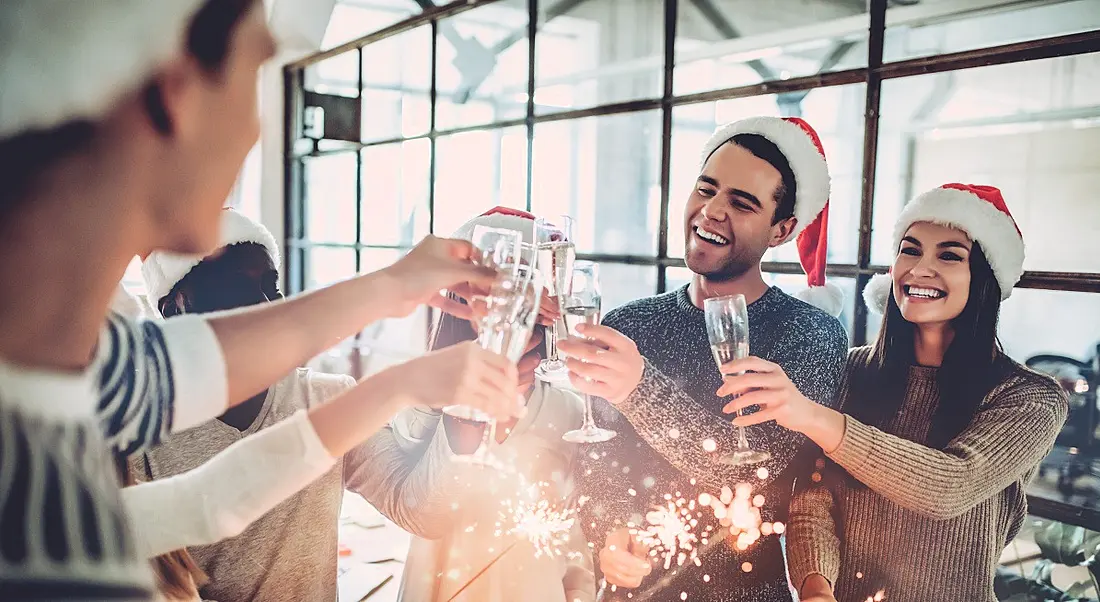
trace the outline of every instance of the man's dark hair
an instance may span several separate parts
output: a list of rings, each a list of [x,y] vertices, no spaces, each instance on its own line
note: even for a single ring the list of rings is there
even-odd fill
[[[796,191],[796,183],[793,171],[788,160],[775,144],[763,136],[756,134],[739,134],[731,138],[730,142],[744,149],[773,166],[779,173],[781,177],[781,183],[776,189],[774,199],[777,205],[772,223],[775,224],[794,215],[794,211]]]
[[[21,197],[25,196],[34,182],[44,170],[69,155],[87,147],[93,139],[96,131],[96,123],[88,120],[74,120],[46,130],[33,130],[0,141],[0,179],[4,184],[0,189],[0,216],[6,214]],[[186,51],[211,73],[217,75],[225,64],[233,34],[244,15],[258,0],[207,0],[195,14],[186,33]],[[151,82],[144,90],[145,107],[151,120],[158,131],[167,132],[170,127],[160,94],[159,87]]]

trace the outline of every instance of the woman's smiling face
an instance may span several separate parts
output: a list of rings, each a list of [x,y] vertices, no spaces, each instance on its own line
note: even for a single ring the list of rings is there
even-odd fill
[[[893,295],[904,318],[913,324],[932,324],[949,322],[961,314],[969,298],[971,275],[969,260],[973,242],[963,230],[928,222],[916,222],[905,232],[892,269]]]

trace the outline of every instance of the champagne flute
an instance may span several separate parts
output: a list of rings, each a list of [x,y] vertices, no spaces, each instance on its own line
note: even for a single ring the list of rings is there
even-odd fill
[[[514,276],[500,279],[486,299],[487,316],[479,322],[478,344],[484,348],[503,355],[513,362],[518,362],[522,357],[536,324],[543,285],[541,273],[532,265],[518,265]],[[492,449],[496,441],[496,422],[493,418],[486,416],[481,442],[473,454],[455,456],[454,461],[502,470],[508,468]],[[457,417],[471,419],[467,415]]]
[[[581,337],[576,328],[581,324],[599,325],[601,316],[601,296],[599,284],[599,272],[597,263],[582,260],[574,263],[569,294],[564,297],[563,310],[563,317],[570,336]],[[576,443],[597,443],[610,440],[618,434],[614,431],[601,428],[595,424],[592,409],[592,399],[590,395],[584,394],[584,414],[581,428],[567,432],[561,438],[566,441]]]
[[[705,321],[713,357],[719,368],[724,364],[737,359],[743,359],[749,355],[749,328],[746,303],[744,295],[732,295],[705,299],[704,304]],[[769,452],[752,449],[748,443],[744,427],[738,427],[738,442],[735,450],[721,457],[720,461],[725,464],[738,465],[754,464],[768,460],[770,456]]]
[[[572,241],[572,218],[567,215],[559,215],[552,219],[540,218],[536,220],[536,239],[540,254],[540,264],[545,275],[547,287],[547,294],[557,299],[560,312],[564,315],[564,298],[568,296],[575,256],[575,247]],[[563,320],[556,320],[552,326],[546,329],[547,349],[547,356],[536,369],[536,376],[541,380],[562,385],[568,382],[568,370],[565,364],[559,357],[556,342],[565,332]]]
[[[475,257],[475,263],[495,269],[500,273],[496,283],[506,282],[515,278],[519,264],[522,236],[518,231],[477,225],[473,230],[471,239],[474,246],[478,251]],[[443,408],[443,412],[460,419],[476,422],[489,422],[493,419],[486,413],[472,407],[451,405]],[[492,298],[492,292],[490,295],[479,300],[488,300]],[[492,311],[484,319],[494,318]],[[472,303],[480,299],[469,299]]]

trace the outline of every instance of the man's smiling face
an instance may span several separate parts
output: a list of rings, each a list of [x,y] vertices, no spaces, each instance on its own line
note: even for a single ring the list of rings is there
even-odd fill
[[[708,159],[688,200],[685,211],[685,262],[691,271],[713,281],[723,281],[737,278],[758,264],[767,249],[784,241],[795,224],[793,217],[772,224],[777,208],[777,198],[783,186],[781,174],[776,167],[735,143],[727,142],[718,148]]]

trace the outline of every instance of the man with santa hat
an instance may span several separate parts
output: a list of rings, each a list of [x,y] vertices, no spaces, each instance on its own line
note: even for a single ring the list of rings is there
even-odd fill
[[[665,495],[694,501],[703,493],[719,496],[722,488],[749,482],[765,502],[761,510],[763,522],[784,521],[794,476],[803,463],[811,460],[804,437],[770,423],[748,429],[750,447],[771,454],[762,464],[733,466],[719,460],[736,447],[737,432],[721,412],[727,401],[715,395],[723,382],[711,354],[703,312],[704,299],[741,293],[747,301],[751,352],[780,364],[807,397],[821,404],[832,404],[849,341],[837,318],[842,299],[835,287],[824,282],[828,218],[829,174],[817,134],[802,119],[757,117],[719,127],[704,147],[700,172],[685,210],[686,264],[695,273],[691,283],[675,291],[632,302],[607,314],[602,326],[583,328],[583,338],[561,342],[575,388],[609,401],[597,407],[600,422],[620,435],[583,456],[582,492],[591,497],[582,522],[600,555],[598,565],[612,597],[665,601],[688,599],[698,602],[740,600],[791,601],[779,537],[765,536],[745,550],[736,550],[735,539],[711,535],[709,545],[698,544],[699,563],[673,561],[670,570],[652,566],[646,547],[630,534],[627,524],[644,525],[646,511],[665,504]],[[801,295],[827,312],[764,283],[760,263],[766,250],[795,239],[810,287]]]

